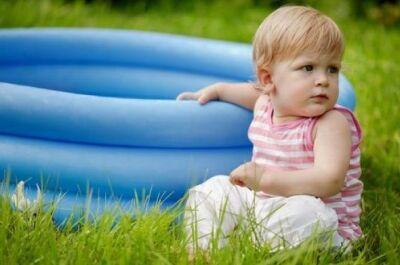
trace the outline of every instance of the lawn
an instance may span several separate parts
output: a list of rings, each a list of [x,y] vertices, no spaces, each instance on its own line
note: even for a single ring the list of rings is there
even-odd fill
[[[360,120],[364,133],[362,163],[365,188],[363,200],[363,213],[361,221],[365,236],[349,254],[334,253],[316,248],[314,242],[310,242],[297,249],[272,253],[262,248],[252,247],[245,232],[233,235],[231,243],[225,248],[212,254],[212,264],[327,264],[331,263],[350,264],[397,264],[400,257],[400,134],[400,69],[397,64],[400,60],[400,27],[385,27],[375,21],[353,17],[344,1],[337,3],[310,1],[335,19],[345,34],[346,46],[343,71],[355,88],[357,96],[356,114]],[[116,222],[111,214],[104,216],[96,226],[85,221],[78,229],[67,226],[61,230],[53,226],[50,213],[40,213],[34,218],[12,211],[8,201],[0,200],[0,264],[188,264],[185,248],[179,208],[161,213],[156,209],[138,215],[134,220],[125,216]],[[112,8],[108,5],[95,3],[87,4],[83,1],[39,0],[2,0],[0,4],[0,27],[92,27],[149,30],[250,43],[255,30],[265,15],[272,11],[268,7],[250,5],[244,0],[220,1],[181,5],[175,8],[167,1],[160,1],[160,7],[144,8],[139,5],[128,8]],[[199,256],[198,265],[207,262]]]

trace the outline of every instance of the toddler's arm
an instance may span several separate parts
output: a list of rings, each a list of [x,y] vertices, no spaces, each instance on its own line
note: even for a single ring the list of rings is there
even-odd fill
[[[314,166],[308,169],[289,171],[266,171],[260,166],[252,162],[244,164],[235,169],[231,174],[231,182],[241,186],[246,186],[254,190],[260,190],[270,194],[281,196],[290,196],[303,194],[319,197],[327,197],[337,194],[343,186],[346,173],[348,169],[351,156],[351,136],[350,127],[345,117],[337,111],[332,110],[326,113],[320,118],[315,127],[314,152]]]
[[[215,100],[219,100],[232,103],[244,107],[248,109],[253,110],[256,102],[261,93],[255,89],[253,83],[224,83],[220,82],[206,87],[198,91],[194,92],[183,92],[177,96],[177,100],[197,100],[201,104],[205,104],[210,101]]]

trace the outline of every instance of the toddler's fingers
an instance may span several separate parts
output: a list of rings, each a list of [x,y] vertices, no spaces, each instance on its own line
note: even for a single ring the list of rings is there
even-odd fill
[[[179,100],[196,100],[197,98],[197,97],[196,93],[190,92],[182,92],[184,93],[179,94],[176,99]]]
[[[203,95],[198,98],[199,103],[203,105],[204,104],[208,103],[211,99],[211,98],[210,96],[206,94],[207,95]]]
[[[235,184],[234,180],[232,176],[230,176],[229,179],[230,183],[234,185],[235,185]]]
[[[245,187],[246,186],[244,182],[240,179],[236,177],[230,176],[229,181],[230,179],[230,181],[233,185],[237,185],[243,187]]]

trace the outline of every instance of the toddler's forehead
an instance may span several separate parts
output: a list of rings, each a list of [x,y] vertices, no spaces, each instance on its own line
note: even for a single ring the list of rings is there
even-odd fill
[[[305,59],[309,58],[311,60],[316,60],[322,58],[326,58],[333,61],[340,62],[341,62],[342,56],[341,52],[335,51],[321,51],[320,49],[316,48],[307,48],[309,49],[299,50],[292,50],[291,52],[287,52],[286,54],[277,55],[275,58],[275,62],[283,60],[294,60],[300,58],[300,57]]]

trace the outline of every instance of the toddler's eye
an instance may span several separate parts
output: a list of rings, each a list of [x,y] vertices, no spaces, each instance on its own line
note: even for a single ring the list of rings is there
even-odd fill
[[[303,70],[307,72],[313,71],[314,67],[311,65],[306,65],[302,67]]]
[[[331,66],[328,68],[328,72],[331,73],[338,73],[339,72],[339,68],[335,66]]]

